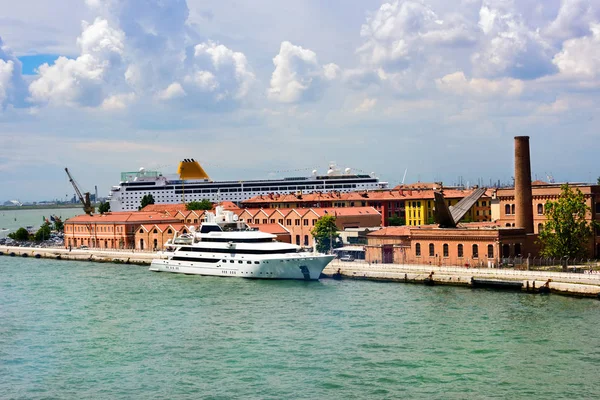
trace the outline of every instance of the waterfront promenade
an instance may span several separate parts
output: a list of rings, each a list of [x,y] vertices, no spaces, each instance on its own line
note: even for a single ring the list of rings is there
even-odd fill
[[[386,264],[372,264],[356,262],[343,262],[335,260],[323,270],[324,277],[335,278],[358,279],[434,285],[447,285],[471,287],[485,287],[526,291],[534,293],[547,292],[569,295],[600,298],[600,274],[572,273],[545,271],[527,271],[511,269],[451,267],[443,266]],[[154,258],[166,257],[160,252],[106,249],[75,249],[22,247],[0,246],[0,252],[2,256],[42,258],[144,265],[149,265]]]

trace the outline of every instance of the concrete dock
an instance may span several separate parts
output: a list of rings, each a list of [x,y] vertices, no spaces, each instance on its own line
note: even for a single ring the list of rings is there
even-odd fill
[[[449,267],[440,267],[428,265],[370,264],[366,263],[344,262],[335,260],[324,269],[323,274],[328,277],[342,279],[361,279],[432,285],[449,285],[479,288],[488,288],[523,291],[533,293],[554,293],[574,296],[600,298],[600,274],[567,273],[544,271],[525,271],[509,269]]]
[[[325,277],[341,279],[360,279],[432,285],[450,285],[477,288],[489,288],[509,290],[516,290],[533,293],[554,293],[574,296],[600,298],[600,274],[569,273],[542,271],[525,271],[509,269],[448,267],[425,265],[373,264],[354,262],[343,262],[335,260],[322,271]],[[150,265],[152,259],[165,257],[160,253],[125,250],[74,249],[70,251],[63,248],[44,248],[0,246],[0,256],[9,257],[25,257],[85,261],[143,265]]]
[[[0,255],[5,256],[42,258],[83,261],[105,262],[146,265],[150,265],[152,259],[161,258],[162,254],[154,252],[142,252],[138,251],[109,249],[105,250],[95,249],[74,249],[70,250],[62,248],[46,248],[24,247],[0,246]]]

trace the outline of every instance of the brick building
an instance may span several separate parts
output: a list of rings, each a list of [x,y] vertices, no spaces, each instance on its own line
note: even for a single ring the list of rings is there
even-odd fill
[[[548,201],[556,201],[560,197],[561,191],[561,184],[548,183],[540,181],[534,181],[532,184],[532,196],[533,226],[536,236],[542,230],[547,220],[544,214],[546,203]],[[492,191],[492,217],[500,226],[507,227],[515,226],[517,206],[515,198],[515,188],[501,188]],[[600,185],[578,184],[570,184],[571,189],[579,189],[584,195],[586,204],[591,210],[587,216],[587,221],[596,221],[600,223]],[[600,257],[600,230],[596,230],[594,237],[590,243],[590,254],[593,254],[596,258]]]
[[[435,225],[429,225],[414,227],[405,226],[401,227],[387,227],[367,235],[368,243],[365,248],[367,261],[380,263],[417,264],[423,264],[451,266],[496,266],[502,257],[512,257],[522,255],[524,250],[530,248],[529,238],[521,228],[503,228],[497,225],[488,223],[473,223],[457,228],[439,228]]]
[[[306,247],[313,247],[313,240],[310,232],[315,225],[317,220],[325,215],[331,215],[335,216],[337,229],[376,227],[380,226],[381,216],[379,212],[372,207],[352,207],[350,208],[319,208],[263,209],[248,209],[240,210],[238,214],[239,219],[246,222],[250,225],[255,226],[261,230],[261,226],[274,224],[278,224],[285,228],[289,233],[291,237],[291,243]]]
[[[318,193],[300,193],[283,195],[279,194],[271,194],[267,196],[256,196],[241,203],[246,207],[251,208],[286,208],[332,208],[373,207],[381,214],[380,226],[388,226],[390,218],[395,217],[404,218],[406,225],[413,226],[422,225],[433,222],[434,198],[434,184],[425,186],[397,187],[391,190],[370,191],[343,193],[338,192]],[[491,191],[487,191],[465,215],[464,220],[482,222],[491,220]],[[443,189],[444,196],[449,205],[455,205],[465,197],[471,194],[473,190]]]

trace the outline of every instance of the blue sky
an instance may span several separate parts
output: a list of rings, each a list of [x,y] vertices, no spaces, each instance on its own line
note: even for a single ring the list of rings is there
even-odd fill
[[[174,172],[180,158],[198,158],[213,179],[246,179],[286,175],[281,171],[324,169],[329,161],[376,174],[395,185],[408,168],[407,182],[441,180],[450,185],[461,179],[468,182],[511,181],[513,136],[531,135],[533,175],[540,179],[552,174],[557,181],[595,181],[600,174],[596,159],[600,149],[597,126],[600,82],[600,8],[596,0],[555,0],[537,1],[493,0],[327,1],[256,0],[252,2],[193,0],[64,0],[58,3],[38,0],[0,1],[0,197],[0,201],[16,198],[24,201],[63,197],[72,192],[63,170],[67,165],[87,191],[97,185],[102,195],[118,182],[120,172],[145,167]]]

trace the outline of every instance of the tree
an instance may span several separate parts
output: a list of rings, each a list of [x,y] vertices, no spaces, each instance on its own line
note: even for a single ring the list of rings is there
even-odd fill
[[[62,220],[60,218],[56,217],[55,216],[54,223],[54,230],[58,231],[59,232],[63,232],[64,230],[64,224]]]
[[[98,211],[102,214],[106,213],[110,211],[110,203],[108,202],[101,202],[98,208]]]
[[[598,177],[597,180],[597,184],[600,185],[600,177]]]
[[[547,221],[539,235],[539,242],[542,247],[541,254],[546,257],[569,258],[586,256],[588,252],[589,241],[592,236],[595,223],[586,221],[586,214],[592,210],[585,203],[585,195],[578,189],[572,190],[567,184],[561,185],[561,196],[555,201],[547,201],[544,211]]]
[[[330,250],[333,246],[339,236],[335,222],[336,218],[331,215],[325,215],[316,222],[314,227],[311,231],[312,235],[316,241],[316,248],[318,252],[324,253]]]
[[[145,207],[145,206],[155,204],[155,201],[152,195],[151,194],[147,194],[143,196],[141,200],[141,205],[142,206],[138,207],[138,211]]]
[[[404,226],[406,223],[405,219],[401,217],[397,216],[392,216],[388,218],[388,226]]]
[[[213,206],[213,203],[206,199],[201,200],[203,201],[192,201],[186,204],[186,208],[188,211],[195,210],[212,210]]]
[[[34,237],[35,241],[39,241],[38,242],[46,240],[50,238],[51,231],[51,227],[49,222],[46,222],[41,226],[35,234]]]
[[[8,237],[14,240],[21,241],[25,241],[29,240],[29,233],[26,228],[21,227],[16,231],[8,234]]]

